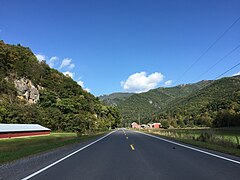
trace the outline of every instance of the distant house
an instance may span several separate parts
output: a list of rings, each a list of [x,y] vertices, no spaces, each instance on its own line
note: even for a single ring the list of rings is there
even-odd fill
[[[153,124],[149,124],[150,128],[156,128],[154,129],[161,128],[162,127],[161,123],[151,123]]]
[[[140,128],[141,126],[135,122],[134,121],[131,125],[132,128]]]
[[[0,138],[12,138],[17,137],[28,136],[45,135],[50,134],[50,129],[49,129],[38,124],[0,124]]]
[[[142,123],[141,128],[145,129],[149,128],[149,125],[143,124]]]
[[[161,123],[153,123],[153,128],[161,128],[161,126],[162,128]]]

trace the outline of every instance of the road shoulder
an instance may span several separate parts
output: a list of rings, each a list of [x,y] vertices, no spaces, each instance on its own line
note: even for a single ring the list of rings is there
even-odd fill
[[[240,164],[240,157],[229,154],[228,154],[214,150],[209,149],[202,147],[197,146],[173,139],[173,138],[164,137],[156,134],[150,133],[139,131],[134,131],[134,132],[146,135],[147,136],[150,138],[154,138],[158,140],[164,140],[165,142],[173,144],[175,146],[179,146],[183,147],[196,151],[213,156],[217,157],[218,159],[218,156],[223,158],[220,159],[229,159],[235,161],[237,161],[237,164]]]
[[[50,151],[35,155],[20,159],[12,162],[6,163],[0,165],[0,180],[5,179],[11,180],[20,179],[27,176],[28,175],[35,172],[40,169],[64,157],[80,148],[81,148],[100,138],[104,136],[105,134],[98,136],[82,142],[75,144],[69,145],[55,149]]]

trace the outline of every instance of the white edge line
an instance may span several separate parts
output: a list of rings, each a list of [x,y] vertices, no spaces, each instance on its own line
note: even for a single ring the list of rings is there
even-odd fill
[[[83,150],[92,145],[105,138],[115,132],[117,131],[113,131],[100,138],[81,148],[66,156],[62,158],[47,166],[26,177],[20,180],[27,180],[35,176],[48,169],[64,160]]]
[[[228,158],[215,154],[205,151],[198,149],[185,145],[172,141],[156,136],[149,134],[141,132],[135,131],[133,132],[135,132],[143,134],[147,136],[149,136],[163,141],[177,145],[183,147],[199,152],[215,157],[228,161],[238,164],[240,164],[240,162],[239,161]]]

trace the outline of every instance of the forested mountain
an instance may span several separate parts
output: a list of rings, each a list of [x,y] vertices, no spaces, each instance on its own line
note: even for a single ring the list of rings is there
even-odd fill
[[[239,75],[234,77],[228,77],[213,81],[202,81],[192,84],[188,84],[167,88],[159,88],[151,90],[145,93],[135,94],[116,104],[123,116],[123,124],[128,125],[134,121],[141,121],[141,123],[156,122],[160,121],[168,127],[170,125],[174,127],[195,126],[193,125],[204,126],[223,126],[240,125],[240,101],[239,97],[240,91],[240,79]],[[114,99],[112,99],[113,103]]]
[[[121,117],[116,108],[104,105],[96,97],[84,90],[75,81],[56,70],[51,68],[43,61],[39,62],[29,48],[23,47],[20,45],[10,45],[6,44],[2,41],[0,41],[0,123],[38,123],[47,127],[52,130],[67,131],[77,131],[82,134],[92,132],[97,130],[117,127],[120,122]]]
[[[197,125],[212,126],[217,127],[236,126],[240,126],[240,76],[235,76],[233,77],[226,77],[212,82],[208,85],[193,93],[186,97],[177,99],[167,106],[165,110],[159,113],[158,118],[168,120],[174,126],[180,125],[181,126],[189,125],[190,126]]]
[[[113,93],[109,95],[103,95],[99,97],[100,100],[106,104],[113,106],[116,106],[121,103],[125,100],[129,98],[131,96],[135,94],[133,93]]]
[[[168,103],[169,103],[177,98],[189,95],[190,94],[201,86],[208,83],[210,81],[203,81],[195,84],[191,84],[181,85],[171,88],[160,88],[154,89],[144,93],[135,94],[131,93],[114,93],[109,95],[101,96],[99,97],[101,101],[105,102],[109,105],[113,105],[118,107],[123,115],[124,119],[124,122],[130,122],[138,120],[139,116],[144,121],[142,122],[151,121],[153,117],[155,120],[156,112],[159,112],[166,107]],[[121,95],[119,99],[119,94]]]

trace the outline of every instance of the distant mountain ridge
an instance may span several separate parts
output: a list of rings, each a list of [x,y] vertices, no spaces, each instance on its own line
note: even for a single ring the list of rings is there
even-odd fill
[[[124,121],[129,122],[136,121],[138,117],[138,114],[140,114],[142,119],[147,119],[151,118],[152,114],[160,111],[167,106],[167,104],[174,100],[174,99],[189,95],[190,94],[200,86],[204,84],[211,82],[209,81],[202,81],[197,83],[191,84],[187,84],[179,85],[174,87],[170,87],[166,88],[162,87],[155,89],[149,90],[148,92],[140,93],[115,93],[108,95],[98,97],[101,101],[109,105],[113,106],[117,106],[122,114],[124,119]]]
[[[136,93],[124,93],[118,92],[120,93],[111,93],[113,94],[99,96],[99,99],[103,102],[107,104],[112,106],[116,106],[121,103],[127,99],[131,96],[135,94]]]
[[[165,120],[169,122],[175,121],[173,125],[180,120],[185,122],[186,125],[191,124],[202,124],[197,122],[197,119],[207,116],[209,120],[212,124],[214,119],[221,110],[222,109],[209,110],[210,106],[214,106],[215,103],[220,104],[227,104],[229,105],[223,109],[229,110],[233,105],[231,104],[238,104],[233,107],[235,108],[234,112],[237,114],[240,108],[239,105],[238,92],[240,95],[240,76],[236,76],[232,77],[228,77],[217,80],[204,80],[196,83],[180,85],[173,87],[164,88],[164,87],[153,89],[149,91],[144,93],[134,94],[128,97],[126,97],[120,101],[116,98],[110,95],[111,99],[111,104],[108,105],[116,104],[122,114],[123,118],[123,122],[127,125],[134,121],[136,121],[140,118],[143,123]]]

